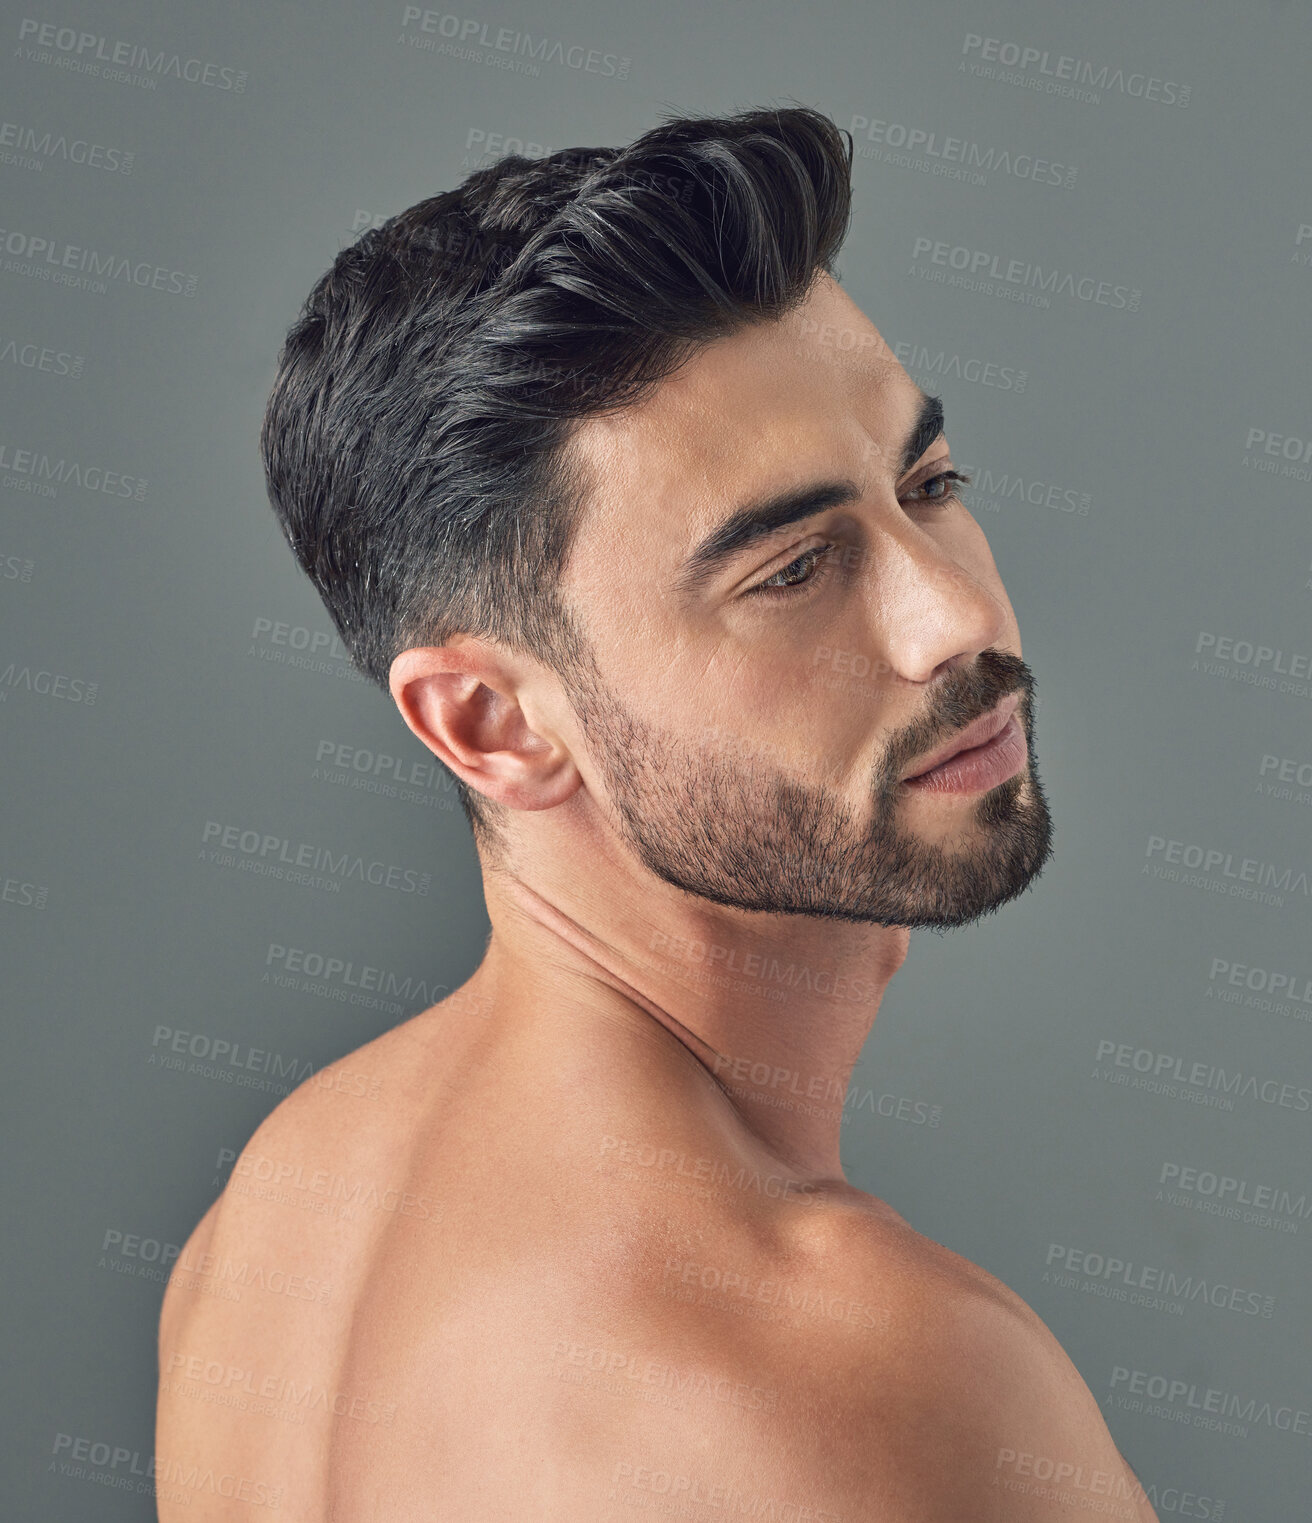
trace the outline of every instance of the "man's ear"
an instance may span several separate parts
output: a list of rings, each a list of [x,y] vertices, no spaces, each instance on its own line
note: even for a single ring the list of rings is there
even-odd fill
[[[550,808],[568,798],[582,783],[571,754],[557,735],[534,729],[521,706],[521,695],[530,673],[480,640],[460,638],[458,643],[437,647],[413,647],[398,654],[390,667],[389,690],[410,730],[472,790],[508,808],[531,811]]]

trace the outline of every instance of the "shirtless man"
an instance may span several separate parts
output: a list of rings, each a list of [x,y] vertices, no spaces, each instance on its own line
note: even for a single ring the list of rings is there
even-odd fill
[[[914,927],[964,925],[1019,895],[1049,860],[1051,827],[1034,763],[1032,689],[1016,621],[982,532],[957,496],[940,404],[913,383],[832,273],[848,218],[850,145],[823,116],[800,109],[668,123],[630,146],[500,162],[344,251],[288,338],[263,437],[271,499],[359,665],[390,690],[408,726],[459,779],[479,848],[492,937],[465,987],[314,1076],[260,1125],[184,1250],[161,1310],[157,1466],[162,1523],[266,1516],[354,1523],[614,1523],[648,1514],[803,1523],[1041,1523],[1089,1515],[1156,1520],[1082,1378],[1039,1317],[1010,1289],[844,1178],[840,1146],[846,1085]]]

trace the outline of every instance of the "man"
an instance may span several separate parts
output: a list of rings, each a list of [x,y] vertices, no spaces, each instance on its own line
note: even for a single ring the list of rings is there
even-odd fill
[[[478,843],[492,933],[484,960],[464,989],[333,1065],[377,1087],[372,1106],[319,1074],[262,1123],[186,1248],[162,1309],[158,1446],[162,1480],[203,1472],[229,1477],[223,1498],[193,1483],[186,1517],[232,1518],[264,1504],[293,1519],[600,1522],[646,1510],[683,1516],[950,1523],[1155,1515],[1108,1433],[1094,1398],[1047,1328],[1012,1291],[843,1178],[842,1096],[912,928],[965,925],[1019,895],[1049,860],[1051,828],[1033,756],[1032,684],[1014,616],[983,535],[958,497],[939,401],[920,392],[833,275],[849,212],[850,143],[821,114],[794,108],[667,123],[628,147],[506,159],[361,238],[319,282],[285,344],[261,440],[274,510],[360,667],[390,691],[409,727],[458,778]]]

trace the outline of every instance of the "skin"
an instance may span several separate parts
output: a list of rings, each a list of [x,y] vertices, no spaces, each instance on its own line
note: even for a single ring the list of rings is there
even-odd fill
[[[504,812],[503,853],[482,872],[492,933],[482,965],[459,993],[365,1045],[290,1095],[259,1128],[185,1249],[162,1308],[157,1456],[189,1504],[159,1500],[162,1523],[269,1512],[175,1477],[189,1463],[277,1492],[281,1519],[601,1522],[678,1499],[711,1520],[756,1497],[792,1523],[1026,1523],[1087,1515],[1091,1497],[1132,1523],[1156,1519],[1082,1379],[1044,1323],[1013,1291],[844,1179],[841,1100],[886,988],[908,954],[909,924],[965,923],[1019,893],[1047,860],[1046,815],[1034,765],[984,797],[901,790],[898,778],[1006,692],[1020,691],[1027,738],[1033,721],[1017,623],[983,534],[963,506],[920,489],[951,457],[941,434],[906,473],[896,459],[921,397],[866,316],[824,275],[794,314],[707,345],[638,407],[584,422],[572,443],[593,487],[563,589],[597,657],[583,690],[526,656],[469,636],[398,655],[390,687],[407,724],[439,758]],[[859,498],[752,543],[690,599],[675,588],[688,552],[737,505],[761,493],[841,475],[859,481]],[[827,825],[794,819],[766,879],[774,893],[823,882],[831,913],[769,912],[722,902],[768,854],[783,800],[823,799]],[[787,601],[744,595],[783,568],[801,584],[815,568],[806,551],[833,542],[840,567]],[[645,858],[654,851],[713,876],[720,899],[668,883]],[[289,1380],[316,1394],[298,1423],[256,1399]],[[860,657],[861,681],[838,681],[821,648]],[[769,971],[769,960],[826,973],[805,987]],[[879,877],[892,842],[921,872]],[[1034,1477],[1067,1465],[1064,1498]]]

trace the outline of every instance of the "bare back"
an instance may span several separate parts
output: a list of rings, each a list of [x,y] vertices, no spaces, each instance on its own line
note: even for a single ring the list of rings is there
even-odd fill
[[[723,1126],[703,1070],[662,1038],[528,1022],[467,992],[425,1012],[314,1076],[259,1127],[176,1265],[161,1314],[157,1462],[160,1523],[269,1515],[291,1520],[593,1523],[653,1511],[710,1520],[733,1512],[823,1523],[1054,1519],[1086,1515],[1095,1494],[1102,1514],[1138,1523],[1156,1518],[1114,1446],[1091,1394],[1041,1322],[998,1280],[915,1232],[887,1205],[853,1190],[810,1190]],[[1065,1465],[1067,1502],[1036,1481],[1026,1455]]]

